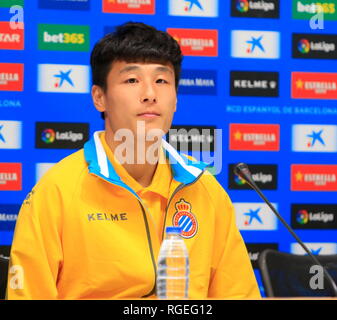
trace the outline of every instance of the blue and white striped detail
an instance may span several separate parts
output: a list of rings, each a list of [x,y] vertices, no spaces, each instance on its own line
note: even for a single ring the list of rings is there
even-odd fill
[[[123,183],[110,162],[105,152],[99,136],[104,131],[96,131],[93,136],[94,137],[84,145],[85,158],[88,164],[89,172],[93,173],[102,178],[116,184],[121,185],[129,190],[133,190]],[[196,180],[208,165],[207,163],[193,161],[181,156],[172,146],[163,139],[162,141],[162,145],[165,155],[171,166],[174,180],[186,184],[191,183]]]

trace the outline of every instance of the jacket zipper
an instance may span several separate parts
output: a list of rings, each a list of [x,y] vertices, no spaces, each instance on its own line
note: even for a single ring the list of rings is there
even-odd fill
[[[151,258],[154,270],[155,277],[153,289],[147,294],[141,297],[143,298],[147,297],[151,295],[155,292],[156,288],[156,282],[157,270],[154,256],[151,238],[148,222],[148,220],[146,214],[146,210],[141,200],[142,199],[137,198],[134,194],[127,189],[122,186],[113,183],[105,179],[104,180],[129,192],[133,197],[137,199],[140,206],[141,207],[144,220],[148,243],[150,251]],[[100,178],[102,178],[101,177],[93,173],[95,175]]]
[[[186,184],[181,183],[174,191],[171,196],[169,200],[168,204],[165,210],[165,215],[164,220],[162,233],[162,237],[161,241],[163,241],[164,233],[166,222],[167,215],[168,211],[168,209],[173,198],[177,193],[179,191],[188,186],[192,185],[197,182],[204,173],[206,170],[205,168],[199,175],[192,183]]]
[[[142,210],[147,236],[149,248],[150,250],[151,258],[154,270],[155,277],[154,282],[154,286],[152,290],[147,294],[141,297],[144,298],[150,296],[156,292],[156,287],[157,269],[154,256],[150,233],[147,216],[146,215],[146,210],[143,205],[140,198],[139,200],[135,195],[125,188],[119,185],[115,184],[113,184],[120,187],[132,194],[138,201]],[[186,184],[181,183],[174,191],[170,198],[167,206],[165,210],[165,215],[164,219],[162,236],[162,240],[163,242],[164,230],[165,228],[167,215],[169,206],[173,198],[176,194],[177,192],[181,190],[185,187],[192,185],[198,181],[205,171],[204,169],[200,174],[192,183]]]

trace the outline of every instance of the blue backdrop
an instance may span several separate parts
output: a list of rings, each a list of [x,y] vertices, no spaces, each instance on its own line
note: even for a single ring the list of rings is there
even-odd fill
[[[252,0],[221,1],[217,0],[120,0],[110,1],[36,0],[32,1],[2,0],[0,6],[0,253],[8,254],[20,205],[37,180],[49,166],[73,152],[82,145],[87,136],[103,128],[103,122],[92,104],[90,93],[89,56],[94,43],[116,25],[129,21],[144,22],[171,33],[181,44],[184,54],[183,69],[177,109],[173,124],[179,129],[196,127],[199,131],[214,133],[214,129],[221,129],[221,144],[218,136],[209,149],[215,148],[215,156],[223,160],[214,169],[218,179],[233,200],[237,213],[237,222],[248,248],[254,267],[260,251],[269,246],[282,251],[300,253],[292,238],[260,201],[259,197],[231,174],[231,164],[243,161],[252,165],[254,178],[265,191],[266,196],[276,205],[283,216],[316,254],[337,253],[337,203],[336,199],[337,153],[337,33],[336,0],[321,1],[324,14],[320,13],[313,1]],[[258,281],[260,276],[256,269]]]

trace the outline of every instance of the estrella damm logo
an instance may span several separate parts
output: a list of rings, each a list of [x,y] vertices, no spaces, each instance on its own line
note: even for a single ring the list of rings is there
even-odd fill
[[[155,14],[155,0],[103,0],[102,9],[104,13],[114,13],[135,14]]]
[[[39,45],[38,43],[39,50],[71,51],[80,51],[85,52],[89,51],[90,47],[90,30],[89,26],[77,25],[70,25],[48,24],[39,24],[38,29],[38,33]]]
[[[173,217],[173,226],[182,228],[181,235],[184,238],[191,238],[196,234],[198,229],[198,225],[197,220],[195,216],[191,211],[191,204],[187,202],[183,199],[179,199],[181,200],[175,204],[176,212]]]
[[[18,28],[13,30],[9,21],[1,21],[0,24],[0,49],[11,50],[23,50],[24,48],[24,24],[21,22],[16,23],[18,26]]]

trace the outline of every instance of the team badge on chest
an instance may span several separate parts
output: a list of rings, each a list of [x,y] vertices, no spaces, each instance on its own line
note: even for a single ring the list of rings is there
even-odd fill
[[[175,203],[176,212],[173,217],[173,226],[182,228],[181,236],[185,238],[192,238],[196,233],[198,229],[198,225],[196,217],[194,215],[191,211],[191,204],[185,201],[184,199],[180,199],[180,201]]]

